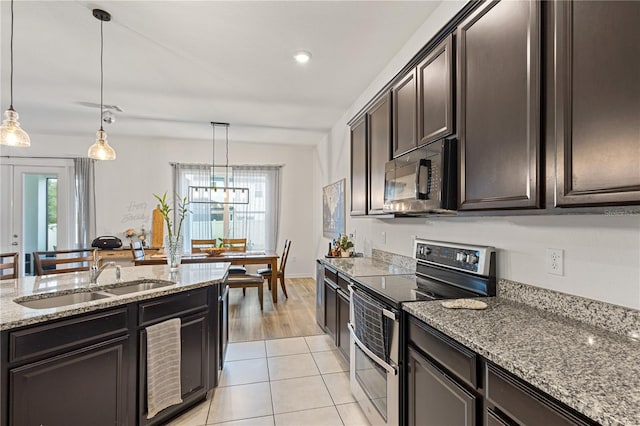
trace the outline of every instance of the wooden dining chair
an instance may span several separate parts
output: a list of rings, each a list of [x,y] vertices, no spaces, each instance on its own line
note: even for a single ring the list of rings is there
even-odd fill
[[[39,251],[33,252],[36,275],[42,275],[57,274],[81,271],[88,271],[93,263],[97,256],[97,249],[76,249],[72,250],[46,251]]]
[[[214,239],[192,239],[191,242],[191,253],[200,253],[202,248],[210,248],[219,246],[217,244],[218,240]]]
[[[0,280],[10,279],[14,279],[18,278],[19,270],[18,253],[5,253],[0,255]]]
[[[237,252],[246,252],[247,240],[246,238],[234,238],[236,239],[225,238],[222,242],[222,246],[226,251]],[[229,267],[229,274],[234,275],[238,275],[247,274],[247,268],[241,265],[233,265]]]
[[[291,245],[291,240],[285,240],[284,248],[277,274],[277,279],[279,279],[284,294],[288,299],[285,282],[285,269]],[[263,268],[258,270],[257,273],[261,275],[265,279],[269,280],[269,288],[270,290],[272,285],[277,285],[277,283],[271,283],[272,274],[272,270],[269,266],[269,268]]]
[[[130,245],[130,249],[132,254],[133,260],[134,261],[139,260],[143,260],[145,255],[144,248],[142,242],[142,241],[137,240],[139,241],[132,241]]]

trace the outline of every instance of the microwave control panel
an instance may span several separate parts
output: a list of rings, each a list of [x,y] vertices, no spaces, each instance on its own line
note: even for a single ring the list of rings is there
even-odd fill
[[[494,247],[474,246],[461,244],[429,241],[423,240],[415,240],[414,255],[417,261],[456,269],[481,275],[488,275],[490,266],[491,254],[495,252]]]

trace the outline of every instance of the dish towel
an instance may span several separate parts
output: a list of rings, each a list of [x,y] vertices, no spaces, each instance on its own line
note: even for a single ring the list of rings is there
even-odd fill
[[[160,411],[172,405],[182,403],[181,394],[181,320],[178,318],[165,321],[146,328],[147,336],[147,406],[148,410],[147,419],[151,419]]]

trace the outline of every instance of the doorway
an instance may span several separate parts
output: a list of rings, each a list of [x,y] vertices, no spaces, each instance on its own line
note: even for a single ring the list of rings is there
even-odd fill
[[[0,165],[0,226],[0,252],[18,252],[20,261],[20,277],[34,275],[33,252],[57,250],[70,248],[69,232],[73,227],[70,205],[70,175],[73,167],[69,160],[47,159],[37,160],[19,159],[9,159]]]

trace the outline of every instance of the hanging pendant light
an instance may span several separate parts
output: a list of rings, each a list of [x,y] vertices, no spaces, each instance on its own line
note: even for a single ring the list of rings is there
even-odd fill
[[[108,12],[98,9],[93,9],[92,13],[94,17],[101,21],[100,24],[100,38],[101,42],[100,59],[100,128],[96,134],[96,142],[89,148],[88,153],[89,158],[100,160],[116,160],[116,152],[109,144],[107,140],[107,135],[102,126],[103,108],[103,52],[104,48],[103,35],[103,23],[111,21],[111,16]]]
[[[13,109],[13,42],[14,28],[13,30],[14,16],[13,9],[15,1],[11,0],[11,25],[10,48],[10,105],[8,110],[4,112],[5,117],[0,128],[0,144],[4,145],[20,147],[30,147],[30,138],[24,129],[21,128],[18,120],[19,114]]]
[[[210,186],[189,186],[189,201],[193,203],[235,204],[249,204],[249,188],[230,186],[229,177],[229,142],[228,133],[229,123],[210,122],[213,130],[212,141],[212,157],[211,174],[212,180]],[[224,186],[217,186],[215,180],[215,128],[218,126],[225,127],[226,155]]]

